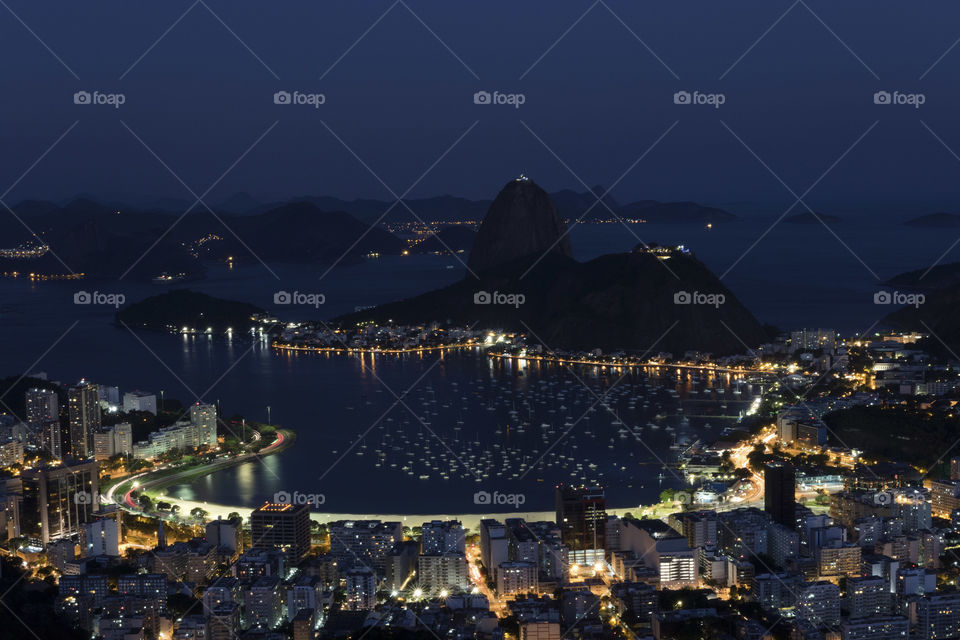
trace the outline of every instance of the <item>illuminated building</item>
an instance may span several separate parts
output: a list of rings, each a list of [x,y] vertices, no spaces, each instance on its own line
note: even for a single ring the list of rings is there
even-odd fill
[[[570,562],[580,564],[593,564],[604,560],[605,553],[606,523],[605,495],[602,487],[575,487],[562,485],[557,486],[555,495],[556,521],[560,528],[562,542],[570,549]]]
[[[79,534],[84,524],[94,519],[94,513],[99,509],[99,465],[94,461],[73,463],[57,467],[45,467],[24,470],[21,476],[23,497],[21,505],[21,525],[23,535],[39,539],[45,545],[51,540]]]
[[[93,383],[82,382],[78,385],[68,389],[70,453],[75,459],[82,460],[93,456],[93,433],[101,427],[101,413],[99,401],[99,387]]]
[[[309,507],[305,504],[295,505],[287,503],[268,503],[251,512],[251,538],[255,546],[274,546],[285,550],[293,561],[298,561],[310,551],[310,522]]]

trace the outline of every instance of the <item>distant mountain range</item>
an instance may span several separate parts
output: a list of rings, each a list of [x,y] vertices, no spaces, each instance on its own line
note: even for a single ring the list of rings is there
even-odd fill
[[[690,202],[661,202],[654,200],[643,200],[620,205],[611,195],[604,195],[599,203],[596,198],[607,191],[603,186],[594,186],[591,193],[563,190],[549,194],[556,205],[562,219],[570,221],[580,219],[584,222],[594,222],[612,219],[615,215],[625,219],[643,219],[649,222],[718,223],[734,221],[738,216],[721,209]],[[430,198],[406,199],[406,203],[423,221],[480,221],[489,209],[492,200],[475,200],[454,196],[444,195]],[[391,208],[394,202],[369,199],[345,200],[332,197],[304,196],[292,198],[290,202],[308,202],[324,210],[344,211],[363,221],[374,221]],[[262,213],[283,203],[261,202],[242,192],[220,202],[214,209],[237,214],[249,214]],[[386,220],[416,220],[404,207],[394,207]]]
[[[914,227],[937,228],[960,228],[960,214],[946,213],[936,213],[923,215],[907,220],[904,224]]]
[[[606,255],[584,263],[574,261],[557,202],[530,180],[509,181],[492,203],[479,230],[468,260],[471,272],[463,280],[442,289],[339,318],[344,323],[367,321],[409,323],[437,321],[529,332],[552,348],[685,352],[690,349],[721,354],[741,352],[767,338],[759,322],[709,270],[691,254],[681,249],[639,247],[632,252]]]
[[[913,299],[922,301],[918,304],[904,306],[886,316],[882,321],[887,325],[899,330],[935,334],[928,341],[930,350],[952,359],[958,358],[955,354],[960,353],[960,316],[956,313],[960,305],[960,263],[950,263],[899,274],[886,283],[908,294],[919,294],[923,297]]]
[[[170,199],[135,208],[119,203],[103,203],[85,197],[63,204],[28,199],[12,207],[17,216],[0,216],[1,249],[10,249],[32,240],[30,230],[36,231],[52,251],[38,259],[0,257],[0,271],[26,271],[42,274],[65,274],[67,268],[94,278],[117,278],[133,266],[128,278],[142,280],[166,273],[192,278],[203,274],[205,262],[218,261],[250,262],[258,258],[267,262],[311,264],[356,263],[366,254],[396,255],[407,249],[407,242],[376,222],[393,223],[479,221],[491,207],[491,201],[444,196],[404,201],[416,214],[416,218],[403,206],[380,200],[342,200],[330,197],[303,197],[280,203],[261,203],[247,194],[237,194],[215,206],[216,217],[199,204],[184,215],[193,203]],[[621,206],[607,195],[600,205],[592,194],[562,191],[553,196],[561,221],[579,219],[590,222],[612,219],[611,209],[622,217],[664,222],[722,222],[736,219],[731,213],[693,203],[636,202]],[[437,234],[409,247],[415,252],[470,251],[476,232],[469,226],[441,227]]]
[[[404,241],[380,227],[373,228],[342,211],[325,211],[308,202],[290,203],[253,215],[212,214],[199,208],[182,217],[164,212],[134,210],[110,207],[88,200],[76,200],[62,207],[38,201],[27,201],[13,208],[24,224],[11,216],[0,216],[0,235],[8,248],[32,240],[27,227],[37,232],[52,251],[40,258],[29,260],[0,257],[0,271],[23,271],[64,274],[65,269],[60,260],[73,271],[97,278],[117,278],[133,266],[129,278],[143,280],[165,273],[194,277],[203,273],[205,261],[225,261],[231,257],[238,262],[251,262],[255,255],[266,262],[309,263],[329,264],[339,259],[346,264],[359,261],[365,253],[399,254],[407,247]]]

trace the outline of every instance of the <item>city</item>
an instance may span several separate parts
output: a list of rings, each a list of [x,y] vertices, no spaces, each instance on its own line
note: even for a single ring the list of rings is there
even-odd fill
[[[960,118],[960,4],[781,0],[634,2],[630,0],[375,0],[344,2],[0,0],[0,124],[0,585],[0,640],[960,640]]]

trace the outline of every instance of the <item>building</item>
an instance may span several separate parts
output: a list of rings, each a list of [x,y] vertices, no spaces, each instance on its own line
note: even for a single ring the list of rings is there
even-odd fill
[[[463,553],[446,553],[445,554],[421,555],[418,560],[418,572],[419,586],[425,594],[432,595],[446,593],[455,593],[465,590],[469,587],[469,582],[466,559]]]
[[[563,636],[561,632],[561,628],[559,622],[525,622],[520,625],[520,640],[562,640]]]
[[[132,411],[138,411],[147,412],[157,415],[157,403],[155,394],[136,390],[136,391],[124,393],[123,398],[122,410],[124,413]]]
[[[843,640],[907,640],[910,635],[910,623],[907,618],[900,616],[884,616],[869,618],[850,618],[843,623],[841,630]]]
[[[831,582],[823,581],[808,583],[798,592],[796,604],[796,618],[804,620],[818,627],[822,626],[835,627],[840,623],[841,615],[841,603],[839,587]]]
[[[312,608],[305,608],[298,611],[291,619],[293,635],[293,640],[312,640],[314,637],[314,629],[316,622],[316,610]]]
[[[200,448],[214,449],[217,445],[217,419],[216,408],[211,405],[196,404],[190,407],[190,420],[179,420],[174,424],[150,433],[148,439],[135,443],[132,447],[132,455],[139,459],[152,459],[176,451],[202,449]]]
[[[98,518],[84,525],[83,536],[83,553],[85,557],[92,557],[104,555],[119,558],[120,524],[117,519],[107,517],[105,518]]]
[[[538,568],[535,562],[504,562],[499,565],[496,578],[497,592],[500,596],[524,593],[532,593],[538,591]]]
[[[7,467],[15,465],[22,465],[24,461],[24,446],[22,442],[15,440],[11,440],[0,445],[0,467]]]
[[[217,444],[217,424],[218,420],[216,406],[197,403],[190,407],[190,421],[197,429],[199,443],[198,447],[206,446],[210,448],[216,448]]]
[[[346,598],[343,604],[344,609],[353,611],[372,610],[376,605],[376,596],[377,578],[375,572],[368,567],[360,566],[346,572],[345,576],[346,588]]]
[[[848,577],[860,576],[861,570],[861,547],[855,544],[836,541],[819,549],[817,555],[819,576],[823,578]]]
[[[93,433],[101,427],[101,414],[99,394],[99,387],[95,384],[82,382],[77,385],[68,389],[67,396],[69,417],[70,453],[75,459],[82,460],[93,456]]]
[[[492,580],[496,580],[495,571],[500,564],[508,560],[508,542],[506,536],[506,529],[503,523],[492,519],[483,519],[480,523],[480,543],[481,562],[488,572]]]
[[[421,554],[439,554],[451,552],[456,553],[465,553],[465,531],[460,521],[443,521],[436,520],[422,524],[421,545]]]
[[[102,427],[93,434],[93,440],[94,446],[93,455],[96,460],[107,460],[116,455],[130,456],[133,452],[132,427],[130,423],[123,422],[112,426]]]
[[[284,620],[283,591],[280,576],[260,576],[247,589],[244,594],[244,605],[246,622],[249,627],[257,629],[274,629]]]
[[[324,583],[320,577],[314,576],[301,575],[294,584],[290,585],[287,590],[287,620],[294,620],[300,611],[307,610],[315,611],[322,610],[322,602]]]
[[[50,454],[53,459],[58,461],[63,459],[64,455],[63,442],[63,434],[61,425],[58,419],[42,423],[40,434],[40,442],[41,448]]]
[[[641,558],[645,566],[658,574],[662,588],[672,588],[695,587],[698,581],[699,569],[699,551],[690,547],[686,538],[660,520],[639,520],[627,517],[622,519],[621,538],[621,545],[624,551],[631,551]]]
[[[796,508],[795,491],[796,483],[795,472],[792,466],[781,462],[777,462],[766,465],[764,472],[764,511],[770,515],[776,523],[792,528],[796,528]]]
[[[218,516],[218,519],[207,523],[205,529],[205,539],[218,548],[227,549],[232,557],[243,550],[243,544],[242,521],[239,517],[225,520]]]
[[[360,565],[374,568],[382,576],[385,572],[386,559],[397,543],[403,540],[402,525],[399,521],[385,522],[376,520],[335,521],[329,525],[331,553],[341,571]]]
[[[56,391],[50,389],[32,388],[25,393],[25,415],[27,423],[33,428],[38,430],[45,424],[51,422],[59,422],[59,400]]]
[[[44,546],[52,540],[79,534],[86,523],[92,521],[99,506],[99,464],[94,461],[83,461],[52,467],[42,467],[24,470],[21,475],[22,491],[21,514],[21,530],[23,535],[40,540]]]
[[[293,561],[299,561],[310,551],[310,516],[309,507],[305,504],[294,505],[289,503],[268,503],[251,512],[251,538],[253,546],[274,546],[285,550]]]
[[[591,565],[604,561],[606,545],[606,520],[605,495],[602,487],[597,486],[589,487],[583,486],[575,487],[562,485],[557,486],[555,495],[556,521],[560,528],[562,542],[569,550],[571,563]]]
[[[848,577],[846,585],[846,607],[850,618],[865,618],[889,615],[892,611],[892,597],[888,580],[879,576]]]
[[[836,332],[831,329],[803,329],[791,331],[790,348],[791,352],[804,351],[813,351],[822,350],[825,352],[832,352],[836,345]]]
[[[715,547],[718,542],[717,531],[718,519],[715,511],[689,511],[671,515],[676,524],[671,523],[681,534],[687,538],[688,543],[691,548],[710,547]]]
[[[936,640],[960,637],[960,593],[953,593],[935,594],[925,596],[916,603],[916,637],[926,640]]]

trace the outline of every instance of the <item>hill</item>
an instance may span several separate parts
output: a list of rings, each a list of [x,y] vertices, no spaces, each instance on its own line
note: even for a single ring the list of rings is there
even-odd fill
[[[531,181],[510,181],[498,195],[480,229],[468,262],[477,274],[445,288],[342,317],[344,323],[368,321],[411,323],[441,321],[533,332],[551,348],[672,351],[679,354],[691,349],[721,354],[744,352],[744,344],[755,347],[766,337],[761,325],[722,283],[691,254],[682,250],[637,250],[626,253],[606,255],[582,264],[574,260],[555,207],[546,193]],[[713,295],[714,304],[685,303],[683,294]]]
[[[115,315],[116,322],[130,327],[164,331],[179,331],[183,328],[203,332],[210,328],[213,333],[223,333],[229,328],[236,332],[246,331],[257,323],[254,316],[265,313],[262,309],[246,303],[219,299],[205,294],[183,289],[179,289],[152,296],[121,309]]]
[[[960,227],[960,214],[946,213],[936,213],[923,215],[907,220],[904,224],[908,226],[930,228],[956,228]]]

